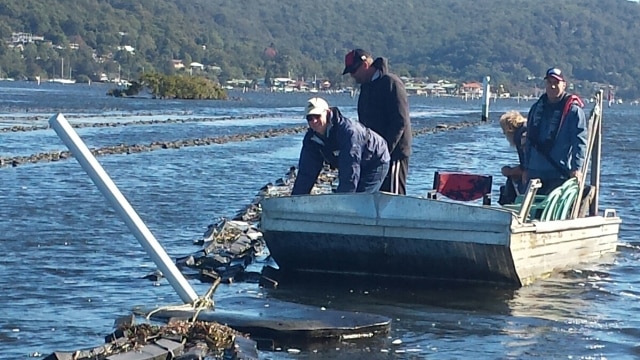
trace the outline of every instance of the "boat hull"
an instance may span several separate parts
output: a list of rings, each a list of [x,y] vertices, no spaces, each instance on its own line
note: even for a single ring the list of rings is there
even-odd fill
[[[528,284],[557,270],[600,258],[604,253],[615,252],[620,221],[617,217],[597,217],[542,223],[520,223],[513,212],[494,207],[472,205],[382,193],[372,194],[335,194],[308,196],[300,196],[266,199],[262,205],[261,228],[267,245],[282,273],[300,276],[326,274],[363,276],[378,279],[400,280],[453,281],[496,283],[517,287]]]

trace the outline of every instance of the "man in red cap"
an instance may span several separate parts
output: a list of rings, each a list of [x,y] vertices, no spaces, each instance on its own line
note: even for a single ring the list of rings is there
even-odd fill
[[[354,80],[360,85],[360,92],[357,109],[359,121],[379,134],[387,141],[389,151],[391,155],[391,161],[388,174],[380,190],[398,194],[406,194],[406,184],[408,172],[409,160],[412,150],[412,135],[407,95],[403,82],[394,74],[388,72],[386,59],[379,57],[374,60],[370,53],[361,49],[354,49],[345,55],[345,67],[342,75],[349,73]]]

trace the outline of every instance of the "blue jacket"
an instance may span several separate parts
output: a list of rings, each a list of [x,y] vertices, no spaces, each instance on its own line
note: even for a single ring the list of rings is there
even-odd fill
[[[552,179],[563,179],[568,178],[568,172],[575,170],[581,170],[585,161],[587,138],[587,122],[585,114],[582,108],[582,101],[575,95],[565,94],[561,100],[552,104],[548,104],[546,93],[530,108],[527,121],[527,134],[524,152],[525,156],[523,165],[528,172],[529,178]],[[563,170],[561,171],[543,155],[544,151]]]
[[[320,135],[309,129],[304,138],[298,166],[298,172],[291,195],[304,194],[309,194],[315,183],[325,161],[339,171],[339,181],[338,192],[355,192],[359,183],[361,172],[372,171],[381,164],[390,162],[390,157],[386,141],[377,133],[358,122],[349,120],[342,115],[338,108],[332,107],[326,136]]]

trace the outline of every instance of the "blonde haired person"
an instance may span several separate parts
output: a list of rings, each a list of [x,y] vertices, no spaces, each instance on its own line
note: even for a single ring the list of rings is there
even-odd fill
[[[500,188],[500,198],[498,202],[502,204],[514,203],[516,195],[524,193],[526,184],[522,183],[522,176],[524,169],[523,163],[527,129],[526,125],[527,119],[517,111],[510,111],[500,116],[500,123],[504,136],[511,146],[515,147],[518,153],[519,163],[517,166],[504,166],[501,170],[502,175],[507,177],[507,183]]]
[[[518,148],[518,144],[515,143],[514,139],[516,132],[524,126],[526,127],[526,123],[527,119],[517,111],[509,111],[501,116],[499,121],[504,135],[511,146]],[[524,138],[522,138],[522,144],[524,144]]]

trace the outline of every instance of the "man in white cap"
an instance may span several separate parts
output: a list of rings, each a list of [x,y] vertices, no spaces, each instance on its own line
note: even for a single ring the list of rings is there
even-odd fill
[[[576,177],[581,181],[581,171],[585,162],[587,138],[587,121],[583,110],[584,104],[578,96],[566,92],[566,78],[560,69],[554,67],[547,70],[545,77],[545,92],[531,108],[528,115],[527,124],[527,134],[525,144],[523,164],[524,170],[522,177],[525,184],[531,179],[537,178],[541,180],[542,186],[538,193],[547,194],[571,177]]]
[[[308,100],[305,110],[305,117],[309,125],[309,129],[304,138],[298,166],[298,172],[291,195],[309,194],[325,162],[338,169],[339,184],[336,192],[374,192],[378,191],[389,169],[390,157],[386,141],[379,135],[372,130],[357,122],[349,120],[342,115],[337,107],[332,107],[322,98],[316,97]]]

